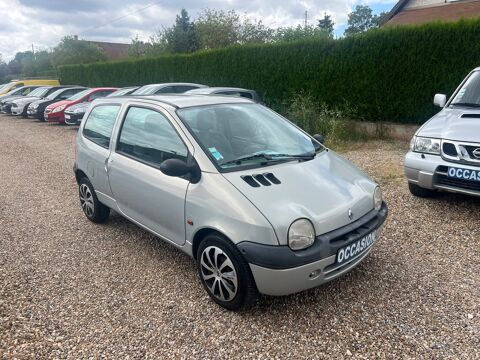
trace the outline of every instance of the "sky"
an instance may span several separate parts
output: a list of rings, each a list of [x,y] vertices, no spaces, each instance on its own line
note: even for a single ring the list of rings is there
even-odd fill
[[[335,35],[341,36],[346,26],[348,13],[358,4],[367,4],[377,13],[390,10],[397,0],[226,0],[75,0],[0,0],[0,53],[7,62],[19,51],[32,50],[32,44],[35,50],[53,48],[65,35],[78,35],[80,39],[128,43],[137,36],[142,40],[148,40],[151,34],[164,27],[172,25],[181,8],[185,8],[193,20],[201,10],[206,8],[228,10],[233,10],[252,19],[261,20],[270,27],[295,26],[304,22],[305,11],[308,12],[309,23],[313,25],[326,13],[332,16],[335,23]]]

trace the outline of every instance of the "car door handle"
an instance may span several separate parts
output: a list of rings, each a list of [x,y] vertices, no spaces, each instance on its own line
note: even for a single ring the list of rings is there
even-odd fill
[[[109,158],[108,157],[105,161],[105,170],[108,174],[109,170],[109,164],[113,162],[113,159]]]

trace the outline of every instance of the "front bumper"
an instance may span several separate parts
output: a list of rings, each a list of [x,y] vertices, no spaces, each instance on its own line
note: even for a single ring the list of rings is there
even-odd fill
[[[17,116],[22,114],[24,110],[24,107],[12,107],[11,110],[12,115],[17,115]]]
[[[313,245],[307,249],[299,251],[293,251],[287,246],[271,246],[250,242],[243,242],[236,245],[249,264],[259,292],[266,295],[277,296],[287,295],[316,287],[336,278],[356,267],[368,254],[372,249],[374,245],[350,260],[341,264],[337,265],[336,260],[338,250],[356,242],[376,230],[376,242],[380,236],[383,226],[388,214],[387,206],[384,202],[380,211],[373,210],[353,223],[329,233],[317,236]]]
[[[480,196],[480,183],[477,188],[473,183],[465,181],[454,181],[448,180],[446,173],[449,167],[467,169],[473,171],[480,171],[480,167],[462,163],[445,161],[441,156],[435,155],[423,154],[410,151],[406,154],[404,165],[404,172],[409,182],[417,185],[423,188],[433,190],[438,190],[476,196]]]
[[[32,108],[28,107],[30,108],[27,108],[27,115],[29,116],[36,117],[37,115],[37,109]]]
[[[69,125],[75,126],[80,124],[82,120],[84,114],[83,113],[79,114],[75,114],[67,113],[65,115],[65,122],[68,126]]]
[[[57,113],[49,113],[45,112],[44,115],[44,119],[48,122],[52,122],[65,123],[65,121],[64,114],[59,112]]]

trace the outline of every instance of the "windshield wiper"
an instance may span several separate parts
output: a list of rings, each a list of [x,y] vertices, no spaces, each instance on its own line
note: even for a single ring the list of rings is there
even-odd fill
[[[309,160],[313,159],[316,155],[316,153],[311,154],[307,155],[302,155],[280,154],[273,154],[262,153],[256,154],[246,156],[220,163],[221,166],[235,164],[240,165],[243,161],[254,160],[252,159],[262,158],[268,161],[290,160],[291,159],[305,160]]]
[[[479,107],[480,107],[480,104],[464,102],[455,102],[457,103],[452,103],[449,105],[458,106],[476,107],[474,108]]]

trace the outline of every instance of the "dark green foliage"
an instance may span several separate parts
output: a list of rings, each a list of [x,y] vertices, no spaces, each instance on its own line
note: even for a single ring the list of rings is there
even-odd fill
[[[257,90],[269,105],[281,111],[291,103],[294,94],[305,93],[332,108],[341,109],[345,104],[355,110],[354,117],[361,120],[421,123],[438,111],[431,103],[435,92],[451,94],[468,72],[480,64],[480,20],[469,20],[456,23],[436,23],[420,26],[379,29],[338,40],[311,40],[265,45],[240,46],[185,55],[169,55],[116,62],[65,66],[60,68],[60,78],[63,83],[75,83],[92,86],[107,85],[116,86],[139,85],[156,82],[185,81],[221,86],[239,86]]]

